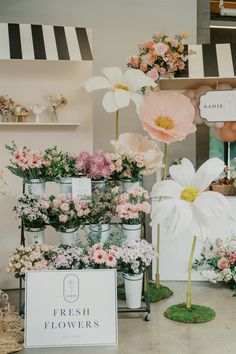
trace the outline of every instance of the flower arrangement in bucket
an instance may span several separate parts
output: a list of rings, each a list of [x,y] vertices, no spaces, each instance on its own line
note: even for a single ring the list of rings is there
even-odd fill
[[[155,141],[148,139],[148,137],[140,134],[129,133],[125,133],[120,135],[117,141],[111,141],[114,149],[115,153],[110,155],[112,162],[111,168],[112,172],[111,178],[122,181],[123,189],[126,191],[136,187],[143,176],[152,174],[157,171],[158,168],[162,167],[162,159],[163,155]]]
[[[164,167],[163,180],[165,180],[167,176],[168,162],[168,148],[169,144],[179,141],[183,141],[186,137],[188,135],[196,131],[196,127],[194,123],[195,111],[190,99],[179,93],[173,92],[169,93],[151,92],[145,96],[140,117],[144,130],[147,131],[152,138],[160,142],[164,143]],[[159,259],[157,259],[156,266],[155,284],[150,283],[150,292],[152,301],[155,302],[168,297],[174,293],[169,288],[160,284],[160,278]],[[160,253],[160,240],[161,236],[160,227],[160,223],[157,226],[157,252]]]
[[[82,269],[84,268],[84,264],[83,259],[85,253],[85,249],[81,247],[73,245],[60,245],[59,247],[55,247],[51,248],[46,252],[45,250],[44,255],[44,256],[48,263],[48,268],[53,270]]]
[[[88,216],[88,221],[90,224],[90,229],[92,233],[96,232],[101,233],[101,242],[106,242],[109,236],[110,224],[113,218],[116,214],[116,208],[118,204],[119,198],[119,187],[113,188],[107,188],[106,192],[99,189],[95,189],[91,197],[91,202],[90,207],[91,211]]]
[[[116,139],[118,139],[119,133],[119,110],[128,106],[132,100],[136,106],[136,111],[138,115],[140,112],[143,100],[142,94],[137,92],[144,87],[155,87],[156,85],[153,79],[147,76],[140,70],[133,69],[129,69],[123,73],[121,69],[117,67],[107,67],[102,70],[103,76],[97,76],[93,77],[86,81],[84,85],[85,89],[89,92],[99,89],[108,89],[108,92],[104,96],[102,104],[104,109],[108,112],[116,112]]]
[[[125,290],[127,306],[130,308],[137,308],[141,306],[141,299],[143,279],[143,273],[150,264],[151,264],[153,257],[157,256],[157,254],[154,250],[153,246],[145,240],[137,241],[139,240],[127,240],[122,245],[119,263],[120,268],[124,274],[124,278]]]
[[[157,33],[153,34],[152,39],[145,43],[139,44],[139,51],[137,55],[133,55],[129,58],[127,63],[128,67],[141,70],[149,77],[153,79],[157,82],[162,77],[173,78],[176,73],[185,69],[186,63],[189,57],[193,53],[192,51],[188,51],[187,47],[183,44],[184,39],[188,38],[188,32],[183,32],[182,34],[178,34],[173,38],[163,33]]]
[[[233,236],[225,240],[219,239],[212,241],[208,239],[205,241],[202,249],[200,258],[195,260],[193,265],[193,269],[198,270],[205,280],[207,280],[212,283],[223,282],[231,288],[235,290],[236,288],[236,237]],[[235,297],[235,291],[234,294]]]
[[[16,278],[25,278],[25,273],[30,270],[43,270],[48,269],[48,261],[45,259],[44,254],[45,252],[49,252],[49,250],[53,248],[53,246],[43,245],[32,245],[28,246],[19,246],[9,257],[8,265],[6,269],[8,273],[14,273]]]
[[[153,208],[151,217],[152,219],[152,224],[158,224],[168,219],[169,224],[169,229],[173,236],[177,236],[187,230],[193,235],[193,242],[189,260],[188,273],[188,284],[186,298],[186,303],[172,306],[166,310],[165,315],[168,318],[177,321],[191,323],[205,322],[211,320],[215,317],[215,313],[212,309],[202,306],[192,304],[191,295],[191,275],[194,252],[197,239],[203,240],[206,236],[206,231],[209,226],[209,221],[214,222],[215,218],[225,217],[227,219],[233,218],[227,199],[222,194],[206,190],[214,179],[216,179],[224,169],[224,162],[217,158],[212,158],[207,161],[195,172],[193,165],[188,159],[183,158],[180,164],[171,166],[169,170],[171,179],[158,182],[153,186],[152,196],[157,197],[162,197],[162,200]]]
[[[15,103],[12,99],[7,96],[0,96],[0,114],[2,118],[3,122],[7,122],[9,121],[11,116],[14,112],[15,108]]]
[[[128,240],[140,240],[141,236],[141,231],[142,223],[144,222],[145,214],[150,213],[151,207],[147,200],[150,198],[148,192],[141,187],[137,187],[132,191],[128,192],[124,192],[120,195],[118,204],[116,210],[117,216],[121,219],[123,231]]]
[[[111,162],[109,154],[101,150],[96,150],[94,154],[92,154],[92,155],[87,152],[81,152],[78,157],[76,161],[76,167],[77,171],[81,171],[83,174],[92,179],[92,183],[94,187],[96,187],[104,189],[106,185],[106,179],[111,176],[110,166]]]
[[[56,231],[60,232],[60,243],[70,245],[76,243],[76,232],[79,227],[85,225],[86,221],[87,222],[90,211],[89,201],[82,199],[72,199],[71,194],[61,194],[56,197],[54,196],[49,196],[50,204],[48,211],[49,218],[50,224]]]
[[[100,269],[115,268],[117,265],[118,261],[120,257],[121,250],[119,246],[112,245],[108,247],[104,247],[104,243],[97,243],[87,250],[87,253],[83,259],[86,268]]]
[[[49,205],[49,200],[46,196],[42,196],[29,194],[24,194],[18,198],[18,204],[14,208],[17,218],[21,219],[26,230],[28,238],[28,242],[32,244],[43,244],[45,240],[44,233],[45,228],[49,221],[48,214]]]
[[[15,175],[22,178],[25,183],[29,183],[29,191],[35,194],[44,194],[45,189],[44,182],[46,178],[47,174],[47,163],[44,158],[43,153],[39,151],[35,151],[30,149],[25,146],[23,148],[19,149],[16,144],[12,141],[12,145],[6,145],[6,149],[10,152],[11,156],[10,163],[12,164],[6,167]]]

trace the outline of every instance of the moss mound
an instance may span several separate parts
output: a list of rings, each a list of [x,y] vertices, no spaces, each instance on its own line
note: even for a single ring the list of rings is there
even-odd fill
[[[161,285],[160,288],[156,288],[155,284],[151,283],[149,284],[149,288],[150,302],[153,303],[157,302],[161,300],[169,297],[173,295],[173,292],[167,287]],[[117,295],[119,300],[126,300],[125,294],[125,290],[124,286],[118,286],[117,291]]]
[[[214,319],[215,317],[215,311],[208,307],[193,304],[190,310],[186,308],[186,304],[185,303],[181,304],[173,305],[166,310],[164,314],[166,318],[179,322],[194,324],[197,323],[202,323],[210,321]]]

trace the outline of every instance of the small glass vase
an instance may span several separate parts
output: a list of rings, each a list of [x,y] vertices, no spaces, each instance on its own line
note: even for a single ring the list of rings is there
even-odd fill
[[[51,122],[58,122],[58,114],[56,109],[52,109],[52,111],[50,117]]]
[[[2,120],[2,122],[9,122],[11,117],[11,113],[9,112],[8,112],[4,114],[1,114]]]

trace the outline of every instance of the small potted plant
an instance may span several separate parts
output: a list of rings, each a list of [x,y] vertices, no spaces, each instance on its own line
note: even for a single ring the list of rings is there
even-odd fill
[[[126,299],[127,307],[132,308],[139,308],[141,305],[141,301],[143,278],[143,273],[146,269],[151,263],[154,256],[156,256],[156,252],[154,250],[152,245],[145,240],[138,241],[136,240],[130,240],[124,242],[122,246],[121,251],[119,262],[119,265],[124,274],[124,280]]]
[[[20,218],[22,221],[26,230],[28,238],[28,242],[31,244],[42,244],[45,242],[45,238],[44,231],[49,221],[48,214],[49,205],[49,201],[47,197],[43,196],[28,194],[24,194],[18,198],[18,203],[13,209],[16,213],[17,218]]]
[[[13,141],[11,145],[6,145],[6,149],[10,152],[11,156],[10,161],[11,165],[7,166],[8,168],[13,174],[22,178],[24,182],[28,184],[28,191],[33,194],[43,195],[45,192],[45,181],[47,173],[47,164],[44,158],[43,153],[39,151],[35,151],[30,149],[25,146],[23,148],[19,149]]]
[[[108,188],[105,193],[100,189],[95,189],[91,197],[91,211],[88,217],[88,220],[90,224],[90,229],[92,233],[101,233],[101,238],[100,242],[106,242],[109,236],[110,224],[112,219],[116,214],[116,208],[118,204],[119,198],[119,188],[117,187],[112,189]]]
[[[148,192],[141,187],[138,187],[132,191],[128,192],[124,192],[120,195],[118,204],[116,208],[116,212],[117,216],[121,219],[122,224],[122,228],[127,239],[132,240],[140,240],[141,236],[141,231],[142,223],[144,222],[145,214],[150,213],[151,207],[147,200],[150,198]]]
[[[52,196],[49,197],[50,203],[49,211],[48,215],[49,215],[50,224],[54,229],[60,233],[60,244],[66,245],[70,245],[75,244],[76,240],[76,232],[80,226],[84,225],[87,221],[90,210],[89,204],[87,200],[82,200],[74,199],[73,201],[71,194],[60,194],[58,197]]]

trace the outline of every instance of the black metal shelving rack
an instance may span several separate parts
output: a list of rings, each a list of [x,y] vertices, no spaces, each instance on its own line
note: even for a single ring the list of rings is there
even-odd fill
[[[150,321],[151,319],[151,307],[150,303],[149,282],[149,278],[148,269],[146,269],[144,273],[143,282],[142,300],[142,304],[140,308],[135,309],[131,309],[127,307],[123,306],[118,307],[118,313],[122,314],[123,313],[146,313],[146,316],[144,318],[145,321]],[[23,285],[23,281],[20,277],[19,284],[19,310],[21,315],[24,315],[24,306],[23,295],[24,289]],[[21,240],[20,244],[24,246],[25,246],[25,233],[24,224],[22,220],[21,225],[21,230],[20,234],[21,236]],[[144,238],[145,238],[146,232],[146,228],[145,221],[142,226]],[[25,182],[23,182],[23,195],[25,192]]]

